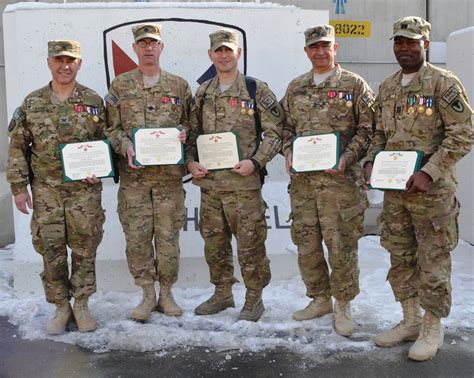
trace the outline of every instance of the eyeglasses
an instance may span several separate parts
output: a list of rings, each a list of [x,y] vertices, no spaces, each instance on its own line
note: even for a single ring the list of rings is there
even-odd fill
[[[141,40],[136,43],[140,48],[145,48],[149,46],[152,48],[156,48],[161,45],[161,42],[159,41],[153,40],[155,41],[147,41]]]

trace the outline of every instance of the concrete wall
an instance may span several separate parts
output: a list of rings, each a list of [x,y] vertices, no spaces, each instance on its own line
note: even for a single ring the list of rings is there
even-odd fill
[[[3,19],[0,19],[0,247],[14,242],[14,228],[13,221],[12,202],[9,187],[6,181],[6,176],[5,172],[6,168],[8,143],[7,132],[8,119],[7,118],[6,97],[5,74],[5,66],[3,32]],[[0,4],[0,10],[2,13],[6,5],[14,1],[2,1]]]
[[[474,107],[473,103],[474,99],[474,48],[474,26],[472,27],[463,29],[449,35],[448,39],[447,60],[447,65],[448,69],[454,71],[463,83],[471,101],[471,107]],[[461,204],[461,211],[459,220],[460,230],[460,237],[474,245],[474,221],[473,217],[474,209],[474,152],[472,151],[458,163],[457,167],[459,182],[460,183],[457,195]]]

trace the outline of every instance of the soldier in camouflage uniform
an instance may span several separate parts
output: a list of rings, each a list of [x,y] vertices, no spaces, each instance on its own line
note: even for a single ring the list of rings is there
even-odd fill
[[[43,257],[44,269],[41,275],[47,301],[56,305],[55,317],[48,322],[47,331],[50,335],[63,332],[69,320],[74,316],[81,332],[96,330],[96,323],[88,308],[88,299],[96,290],[95,267],[96,250],[102,239],[102,228],[105,218],[101,203],[102,184],[94,176],[79,182],[64,182],[60,157],[60,143],[69,143],[102,139],[105,117],[102,99],[93,91],[76,82],[76,76],[81,66],[80,43],[68,40],[48,41],[48,66],[52,74],[52,81],[46,86],[29,94],[14,114],[9,127],[10,142],[7,175],[16,206],[23,213],[28,214],[28,207],[33,209],[31,224],[33,247]],[[67,247],[72,249],[72,270],[69,275]],[[33,201],[26,189],[30,183]],[[71,294],[75,300],[72,310],[70,304]],[[31,148],[31,163],[28,157]],[[29,168],[34,176],[29,175]]]
[[[132,142],[132,128],[181,127],[180,139],[184,142],[192,96],[190,88],[186,81],[161,69],[159,59],[164,46],[161,36],[161,24],[139,24],[132,29],[134,40],[133,48],[138,58],[138,68],[118,76],[112,82],[109,93],[105,98],[107,107],[108,119],[106,134],[119,156],[120,187],[118,194],[118,213],[126,238],[126,253],[130,271],[135,280],[135,284],[143,288],[143,300],[132,312],[132,318],[141,321],[146,321],[155,309],[169,316],[182,316],[182,309],[175,303],[170,289],[178,279],[179,256],[179,230],[183,227],[185,218],[183,181],[184,169],[183,165],[135,166],[133,158],[135,154]],[[160,296],[157,304],[154,282],[160,282]]]
[[[198,89],[192,107],[189,138],[187,142],[186,160],[187,168],[193,176],[193,183],[201,187],[200,222],[200,231],[205,243],[205,255],[210,271],[210,282],[216,286],[214,295],[195,309],[196,314],[203,315],[216,313],[234,305],[232,286],[237,281],[234,275],[231,240],[233,234],[237,241],[237,252],[242,274],[247,291],[245,304],[239,316],[241,320],[257,321],[263,313],[262,290],[269,283],[270,277],[269,261],[266,256],[265,243],[267,232],[265,213],[266,206],[261,195],[261,185],[260,170],[280,151],[283,113],[274,95],[264,83],[256,80],[256,104],[251,98],[245,82],[245,76],[238,71],[238,62],[241,52],[239,47],[237,34],[230,30],[222,29],[210,34],[210,49],[208,53],[217,70],[217,76],[201,85]],[[199,135],[203,134],[232,131],[238,134],[242,160],[229,170],[209,171],[198,162],[196,140]],[[255,111],[259,112],[264,139],[259,143],[254,116]]]
[[[335,330],[339,335],[349,336],[354,332],[349,302],[359,293],[358,279],[357,245],[363,231],[363,216],[367,201],[360,178],[361,171],[359,161],[366,153],[372,134],[374,96],[366,82],[359,76],[343,69],[334,61],[338,47],[334,37],[334,28],[329,25],[320,25],[305,30],[305,51],[313,66],[311,71],[296,78],[289,85],[282,103],[286,116],[283,134],[283,152],[286,158],[288,172],[291,176],[290,194],[292,211],[291,236],[298,249],[298,264],[307,290],[306,295],[313,299],[305,309],[295,312],[293,316],[294,320],[308,320],[333,312],[331,295],[335,297]],[[292,161],[292,142],[294,137],[339,132],[340,161],[336,169],[295,174],[291,173]],[[330,266],[333,271],[329,274],[322,243],[323,239],[328,249]]]
[[[406,185],[405,191],[385,191],[382,218],[383,226],[381,244],[390,252],[391,266],[388,277],[397,301],[401,302],[405,318],[397,326],[376,336],[375,344],[385,347],[392,347],[405,340],[417,340],[409,351],[409,358],[420,361],[432,358],[443,343],[443,330],[439,319],[448,316],[451,304],[451,263],[450,252],[457,246],[459,204],[454,195],[456,188],[455,165],[471,148],[471,111],[463,86],[453,73],[433,66],[426,62],[426,51],[429,45],[430,24],[420,17],[405,17],[394,23],[394,52],[401,69],[384,80],[380,87],[376,115],[376,129],[364,169],[366,181],[370,181],[373,161],[376,153],[382,150],[397,150],[422,151],[424,155],[421,169],[412,175]],[[426,311],[421,318],[420,304]]]

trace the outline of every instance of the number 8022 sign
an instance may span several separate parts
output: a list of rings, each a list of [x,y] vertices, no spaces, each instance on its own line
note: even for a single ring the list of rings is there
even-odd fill
[[[330,23],[334,28],[335,30],[336,37],[341,37],[364,38],[369,38],[371,35],[371,25],[370,21],[361,21],[339,20],[331,20]]]

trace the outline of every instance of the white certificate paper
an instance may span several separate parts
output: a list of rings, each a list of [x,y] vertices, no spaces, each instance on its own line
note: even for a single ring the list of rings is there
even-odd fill
[[[81,180],[94,175],[98,178],[109,177],[114,175],[114,171],[112,162],[110,145],[108,140],[100,140],[96,141],[91,141],[75,143],[60,144],[60,149],[63,172],[65,182]]]
[[[135,154],[135,164],[144,166],[159,165],[175,165],[184,163],[183,150],[183,145],[179,138],[180,129],[174,127],[166,127],[162,128],[136,128],[132,129]]]
[[[307,136],[300,136],[295,138],[292,145],[292,172],[297,173],[301,172],[318,171],[329,169],[336,169],[339,163],[339,132],[313,135]]]
[[[240,152],[237,137],[233,132],[220,132],[222,133],[204,134],[199,136],[196,140],[199,159],[200,164],[209,170],[232,169],[240,160]]]
[[[412,174],[419,169],[423,155],[420,151],[380,151],[375,157],[370,182],[370,187],[374,189],[389,190],[405,190],[406,183]]]

